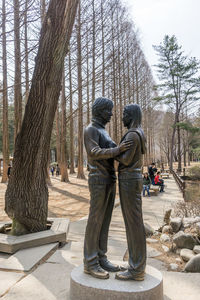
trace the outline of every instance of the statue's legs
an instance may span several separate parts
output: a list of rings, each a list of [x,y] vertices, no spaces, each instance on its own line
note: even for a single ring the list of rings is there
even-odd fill
[[[107,247],[108,233],[112,212],[114,204],[115,194],[115,183],[110,184],[89,184],[90,194],[90,208],[88,220],[85,234],[84,249],[84,264],[89,267],[99,263],[99,256],[104,257],[107,251]]]
[[[119,180],[119,185],[120,199],[122,211],[125,223],[129,255],[129,272],[134,276],[144,273],[146,264],[146,244],[145,231],[143,222],[142,211],[142,203],[141,196],[142,188],[143,184],[141,179],[129,179],[125,180]]]

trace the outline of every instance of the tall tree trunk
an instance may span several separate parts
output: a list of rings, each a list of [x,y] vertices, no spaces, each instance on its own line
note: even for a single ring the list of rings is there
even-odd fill
[[[2,183],[3,183],[7,182],[7,173],[9,161],[9,149],[8,128],[8,105],[7,84],[7,65],[6,44],[6,15],[5,0],[3,0],[2,3],[2,49],[3,55],[2,59],[3,71],[3,170]],[[1,160],[0,163],[1,165]]]
[[[65,71],[63,70],[62,86],[61,97],[61,101],[62,101],[61,105],[62,109],[61,126],[61,160],[60,164],[61,168],[61,182],[69,182],[68,172],[67,165],[67,149],[66,130],[66,106],[65,87]]]
[[[28,52],[28,31],[27,20],[28,4],[28,0],[26,0],[25,4],[24,21],[24,38],[25,56],[25,103],[27,103],[29,92],[29,66],[28,59],[29,61]]]
[[[49,7],[42,27],[35,67],[32,83],[21,129],[16,139],[12,173],[8,185],[5,197],[5,210],[9,217],[13,219],[13,225],[12,234],[21,234],[24,232],[36,232],[46,229],[46,225],[48,209],[48,190],[46,182],[46,173],[49,153],[51,133],[61,87],[61,82],[64,60],[68,47],[76,12],[77,5],[79,1],[73,0],[64,1],[58,0],[50,0]]]
[[[105,47],[104,30],[104,11],[103,2],[105,1],[101,0],[101,27],[102,43],[102,96],[105,97]]]
[[[112,36],[112,98],[114,103],[113,114],[113,130],[114,130],[113,134],[113,138],[116,143],[118,143],[118,131],[117,114],[117,103],[116,86],[116,70],[115,53],[115,42],[114,25],[114,13],[112,10],[111,14],[111,18],[112,26],[111,30]]]
[[[177,126],[177,138],[178,146],[177,153],[178,163],[178,167],[177,171],[180,172],[181,172],[182,168],[182,164],[181,149],[181,139],[180,132],[180,128],[181,127]],[[176,121],[179,122],[179,119]]]
[[[14,95],[15,115],[15,124],[14,139],[16,139],[16,137],[19,132],[21,127],[22,117],[22,104],[21,83],[21,59],[20,38],[20,21],[19,6],[20,8],[19,0],[14,0],[14,45],[15,51],[14,49],[15,57],[15,70]]]
[[[80,2],[78,7],[77,36],[77,59],[78,79],[78,167],[77,178],[85,179],[84,171],[83,166],[83,117],[82,98],[82,70],[81,63],[82,65],[81,42],[81,13]]]
[[[87,89],[86,87],[87,93],[87,126],[90,122],[90,92],[89,75],[89,29],[87,25],[86,40],[86,52],[87,50],[86,59],[86,64],[87,68],[86,72],[87,80],[86,78],[87,83],[86,83],[87,85]]]
[[[45,17],[46,9],[46,0],[40,0],[40,10],[41,24],[43,23]]]
[[[70,48],[68,57],[69,59],[68,65],[69,67],[69,88],[70,106],[70,174],[74,174],[75,173],[74,166],[74,128],[73,111],[73,98],[72,89],[72,78],[71,61],[71,50]]]
[[[59,104],[59,100],[58,103],[56,113],[56,159],[58,164],[60,163],[61,149],[61,145],[60,130],[60,119]]]
[[[92,48],[92,103],[95,99],[95,85],[96,81],[95,63],[96,56],[95,58],[96,42],[96,36],[95,32],[96,28],[96,24],[95,7],[95,0],[92,0],[92,13],[93,17],[92,22],[93,25],[92,30],[92,39],[93,43]]]

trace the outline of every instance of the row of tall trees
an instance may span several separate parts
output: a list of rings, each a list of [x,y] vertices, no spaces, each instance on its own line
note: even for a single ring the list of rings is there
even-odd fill
[[[95,98],[102,96],[107,97],[112,99],[114,103],[113,117],[108,129],[113,139],[119,143],[124,131],[122,120],[123,107],[130,103],[135,102],[141,105],[144,115],[143,123],[148,143],[148,153],[145,159],[148,162],[153,159],[155,154],[154,147],[154,117],[153,115],[154,103],[152,99],[155,94],[153,89],[154,83],[150,68],[141,49],[139,39],[134,24],[130,21],[127,9],[123,7],[120,1],[102,1],[86,0],[81,2],[70,44],[70,49],[65,66],[66,86],[67,104],[69,132],[68,137],[70,147],[68,147],[68,155],[70,163],[70,172],[74,172],[74,161],[77,162],[79,178],[84,178],[83,162],[86,158],[83,147],[83,128],[91,121],[91,106]],[[57,145],[57,155],[60,149]],[[77,159],[74,160],[74,152]]]
[[[154,103],[151,99],[156,95],[153,89],[154,83],[151,71],[140,46],[140,42],[134,24],[130,19],[127,10],[119,0],[100,1],[94,0],[82,0],[79,5],[70,43],[68,55],[66,56],[62,82],[62,89],[55,119],[52,137],[52,147],[56,147],[57,161],[61,167],[62,181],[68,181],[68,176],[66,168],[67,163],[70,164],[70,173],[74,172],[76,166],[78,166],[77,176],[84,179],[84,171],[83,166],[86,158],[83,146],[83,128],[91,121],[91,105],[96,97],[103,96],[113,99],[114,104],[114,111],[112,121],[109,126],[110,133],[114,140],[118,143],[124,131],[122,123],[122,115],[123,107],[132,102],[140,104],[144,112],[143,125],[147,137],[148,151],[145,159],[146,163],[155,158],[154,135]],[[25,106],[29,93],[30,81],[34,67],[40,29],[43,22],[48,4],[47,0],[7,0],[2,0],[1,7],[2,30],[1,35],[1,51],[3,76],[2,80],[3,118],[3,145],[4,173],[1,181],[7,181],[6,170],[12,150],[9,146],[8,131],[8,112],[14,109],[14,137],[9,137],[14,140],[21,126]]]

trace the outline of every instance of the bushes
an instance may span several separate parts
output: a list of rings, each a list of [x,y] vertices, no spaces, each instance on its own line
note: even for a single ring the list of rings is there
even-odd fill
[[[192,180],[200,180],[200,168],[199,166],[195,166],[193,167],[188,170],[188,174]]]

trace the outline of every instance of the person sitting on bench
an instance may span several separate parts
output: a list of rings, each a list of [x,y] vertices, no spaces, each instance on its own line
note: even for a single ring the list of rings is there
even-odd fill
[[[150,198],[150,193],[149,191],[151,183],[151,181],[150,176],[149,178],[147,171],[145,174],[144,172],[143,183],[143,196],[145,196],[145,192],[146,190],[148,195]]]
[[[159,185],[160,187],[160,192],[164,192],[164,180],[162,179],[160,179],[160,172],[157,172],[157,173],[154,180],[155,184],[155,185]]]

